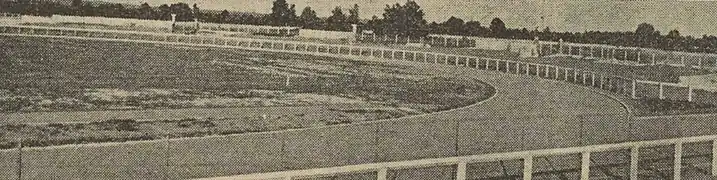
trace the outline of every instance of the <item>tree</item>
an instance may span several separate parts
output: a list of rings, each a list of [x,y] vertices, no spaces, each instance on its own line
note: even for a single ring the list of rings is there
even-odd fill
[[[220,14],[218,19],[216,20],[220,23],[229,23],[231,16],[231,15],[228,11],[228,10],[224,9],[226,10],[223,10]]]
[[[359,6],[357,4],[353,4],[355,5],[349,10],[349,15],[347,19],[347,22],[350,24],[359,24],[360,20],[359,13]]]
[[[653,25],[646,23],[642,23],[640,24],[639,24],[635,32],[635,34],[634,45],[642,47],[654,47],[656,39],[655,32],[656,32],[653,26]]]
[[[474,36],[481,36],[485,34],[485,32],[487,32],[486,28],[482,27],[479,21],[469,21],[465,23],[465,27],[466,33],[465,35]]]
[[[292,4],[290,7],[286,0],[277,0],[273,2],[272,11],[270,15],[269,13],[268,20],[270,24],[270,25],[279,26],[285,26],[293,24],[294,21],[295,23],[296,18],[295,9],[295,5]]]
[[[396,4],[392,6],[386,5],[386,8],[384,10],[383,19],[384,27],[381,33],[386,34],[393,35],[395,34],[403,36],[422,37],[428,35],[428,30],[426,27],[427,23],[424,18],[424,13],[416,2],[412,0],[408,0],[405,5]]]
[[[73,12],[74,15],[79,16],[83,15],[83,4],[82,0],[72,0],[71,4],[71,8]]]
[[[447,21],[441,24],[442,26],[446,28],[448,34],[455,35],[465,35],[466,33],[464,25],[465,25],[464,21],[462,19],[451,16]]]
[[[318,29],[322,27],[323,25],[322,20],[317,16],[315,11],[310,8],[312,7],[306,7],[302,12],[299,18],[299,25],[304,28],[311,29]]]
[[[346,23],[347,19],[342,10],[341,7],[335,7],[332,11],[332,15],[326,19],[326,28],[327,30],[338,31],[347,31],[348,29],[348,24]]]
[[[138,10],[137,8],[137,14],[139,19],[154,19],[155,17],[155,13],[153,9],[149,4],[145,2],[146,3],[141,4],[139,8]]]
[[[668,33],[665,38],[666,38],[667,43],[662,47],[661,48],[669,50],[678,50],[682,49],[682,44],[683,38],[678,30],[673,30],[669,32]]]
[[[499,37],[503,38],[508,37],[508,36],[504,22],[499,18],[495,17],[491,22],[489,28],[490,29],[493,36],[495,37]]]
[[[166,4],[162,4],[157,8],[157,12],[154,19],[161,20],[171,20],[171,8]]]

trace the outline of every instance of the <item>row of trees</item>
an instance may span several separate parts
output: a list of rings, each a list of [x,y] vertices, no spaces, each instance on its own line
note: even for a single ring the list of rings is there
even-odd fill
[[[298,16],[294,4],[289,4],[284,0],[274,0],[271,14],[263,14],[208,10],[201,10],[196,4],[192,6],[184,3],[166,4],[154,7],[146,3],[137,6],[91,1],[73,0],[69,3],[62,1],[16,0],[12,1],[0,1],[0,11],[32,15],[47,16],[54,14],[66,15],[89,16],[167,20],[171,18],[170,14],[175,13],[179,21],[190,21],[197,18],[204,22],[283,26],[298,26],[308,29],[313,29],[339,31],[351,31],[351,24],[360,24],[364,29],[373,30],[378,35],[397,35],[415,38],[424,37],[429,34],[446,34],[462,36],[470,36],[524,39],[531,39],[538,37],[542,40],[558,41],[560,38],[567,42],[606,44],[621,46],[641,47],[683,51],[716,53],[717,49],[717,37],[705,35],[701,37],[682,36],[678,30],[673,30],[664,35],[651,25],[646,23],[640,24],[634,32],[603,32],[597,31],[575,32],[553,32],[548,28],[541,30],[529,30],[525,28],[507,28],[501,19],[495,17],[486,27],[477,21],[465,21],[459,18],[452,17],[441,23],[436,22],[428,23],[424,18],[424,13],[419,4],[412,0],[407,0],[405,4],[386,5],[382,17],[374,16],[369,20],[363,22],[359,17],[360,9],[358,5],[354,5],[345,13],[343,7],[337,7],[332,10],[331,16],[322,18],[310,7],[305,7]]]

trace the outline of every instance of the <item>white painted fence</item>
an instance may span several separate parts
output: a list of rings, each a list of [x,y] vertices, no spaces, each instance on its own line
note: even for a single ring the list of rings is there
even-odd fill
[[[700,69],[717,69],[717,54],[703,53],[694,53],[671,51],[667,51],[647,48],[627,47],[622,47],[606,45],[592,44],[565,43],[541,41],[541,54],[545,56],[550,55],[565,55],[580,58],[601,59],[619,61],[627,64],[642,65],[667,65],[683,67],[688,67]]]
[[[682,147],[685,143],[708,142],[712,142],[713,148],[712,147],[711,176],[717,176],[717,135],[712,135],[708,136],[702,136],[659,140],[631,142],[574,147],[500,153],[429,159],[354,165],[335,167],[300,170],[263,173],[221,177],[207,178],[216,180],[227,179],[255,180],[264,179],[293,179],[330,176],[340,174],[347,174],[367,172],[377,172],[376,179],[381,180],[387,179],[387,172],[391,170],[455,165],[457,168],[455,176],[457,180],[466,180],[467,164],[471,163],[488,162],[523,159],[523,179],[528,180],[532,179],[533,169],[533,158],[540,157],[562,155],[581,154],[581,163],[580,174],[581,180],[588,180],[590,173],[590,161],[591,153],[611,151],[630,150],[630,157],[629,176],[631,180],[638,180],[638,170],[639,154],[640,148],[671,145],[674,145],[673,176],[673,180],[680,180],[682,176]]]
[[[689,101],[696,101],[695,93],[691,87],[685,87],[677,84],[636,80],[622,77],[607,75],[597,72],[542,64],[440,53],[404,50],[379,47],[367,47],[331,44],[324,44],[293,41],[286,41],[189,35],[162,33],[111,30],[100,30],[0,25],[0,35],[16,36],[52,37],[151,43],[198,45],[214,47],[227,47],[276,52],[284,52],[331,56],[354,56],[380,58],[390,60],[400,60],[451,65],[516,74],[523,74],[543,78],[569,82],[610,91],[634,98],[656,94],[661,99],[670,98],[666,88],[688,88],[684,93],[679,93],[674,98],[685,98]],[[714,145],[717,136],[701,136],[685,138],[634,142],[578,147],[467,156],[395,162],[369,164],[305,170],[255,174],[227,177],[231,179],[255,179],[278,178],[290,179],[296,177],[329,176],[333,174],[378,171],[377,179],[385,179],[387,172],[392,169],[411,168],[444,165],[457,165],[458,169],[456,175],[457,179],[465,179],[466,173],[466,167],[467,163],[516,159],[524,159],[523,179],[532,179],[533,158],[543,156],[582,153],[582,166],[581,175],[582,179],[587,179],[589,174],[589,164],[590,153],[626,149],[631,149],[630,178],[637,179],[637,166],[639,149],[643,147],[665,145],[675,145],[674,164],[674,179],[680,179],[681,169],[682,144],[695,142],[712,141]],[[657,86],[657,90],[640,91],[640,86]],[[712,175],[717,174],[716,166],[717,158],[712,158]],[[715,156],[717,146],[713,146],[712,155]],[[709,94],[712,98],[715,94]]]
[[[5,25],[0,27],[0,33],[10,35],[86,38],[143,42],[160,42],[178,44],[224,46],[256,50],[271,50],[280,52],[301,53],[321,55],[361,56],[394,60],[403,60],[428,63],[446,64],[514,74],[524,74],[552,80],[564,81],[618,93],[633,98],[640,98],[644,97],[704,103],[717,105],[717,94],[710,91],[673,83],[667,83],[633,79],[591,71],[543,64],[469,56],[441,53],[395,49],[383,47],[359,46],[336,44],[327,44],[293,41],[209,36],[191,35],[113,30],[78,29],[68,28]]]

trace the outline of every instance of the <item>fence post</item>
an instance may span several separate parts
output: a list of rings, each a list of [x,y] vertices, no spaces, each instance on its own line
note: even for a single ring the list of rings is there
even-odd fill
[[[386,180],[387,178],[387,173],[388,169],[386,168],[382,168],[378,170],[377,175],[377,180]]]
[[[510,62],[506,61],[505,66],[506,70],[505,71],[506,73],[510,73],[509,68],[509,63]]]
[[[589,176],[590,168],[589,169],[590,163],[590,152],[584,152],[582,153],[581,168],[581,180],[589,180]]]
[[[679,180],[681,179],[682,159],[682,142],[676,142],[674,146],[675,150],[674,151],[674,156],[673,175],[673,180]]]
[[[564,79],[567,83],[568,79],[568,74],[569,68],[565,68],[564,70],[565,70],[564,75]]]
[[[457,165],[457,169],[456,180],[464,180],[466,179],[467,171],[467,163],[465,162],[459,162]]]
[[[616,60],[616,55],[615,57],[616,52],[616,48],[613,48],[612,51],[611,56],[613,60]]]
[[[688,102],[692,102],[693,100],[693,90],[692,86],[688,86]]]
[[[659,87],[659,99],[661,100],[665,99],[664,94],[664,89],[663,85],[664,87],[663,83],[660,82],[658,83]]]
[[[23,161],[23,152],[22,147],[23,149],[22,140],[19,140],[18,143],[17,148],[18,152],[17,165],[17,179],[20,180],[22,179]]]
[[[554,79],[557,80],[559,79],[559,67],[557,66],[555,66],[555,74]]]
[[[633,79],[632,82],[631,95],[632,99],[637,99],[636,90],[637,80]]]
[[[424,53],[424,62],[423,60],[424,64],[426,62],[428,62],[428,53]]]
[[[532,180],[533,162],[533,157],[526,157],[524,158],[523,173],[523,180]]]
[[[656,65],[655,55],[653,52],[652,57],[652,62],[651,60],[652,64],[652,65]]]
[[[576,83],[577,83],[577,73],[578,69],[574,69],[573,74],[573,82]]]
[[[595,87],[595,81],[596,81],[595,77],[595,73],[594,72],[590,72],[591,78],[591,87]]]
[[[622,61],[628,61],[628,51],[626,48],[624,51],[624,60]]]
[[[638,178],[638,169],[639,147],[637,146],[630,148],[631,151],[630,156],[630,171],[629,169],[630,180],[637,180]]]
[[[599,85],[600,89],[604,90],[604,82],[603,84],[604,80],[604,75],[601,74],[600,77]]]
[[[639,63],[641,60],[641,51],[638,51],[637,54],[637,61],[639,65],[641,63]]]
[[[530,75],[530,64],[528,63],[526,63],[526,72],[525,70],[526,75]]]
[[[517,61],[515,67],[516,71],[515,69],[515,74],[520,74],[520,70],[519,72],[520,68],[520,63],[518,62]]]
[[[717,140],[713,140],[712,143],[712,154],[711,171],[711,175],[713,176],[717,176]]]

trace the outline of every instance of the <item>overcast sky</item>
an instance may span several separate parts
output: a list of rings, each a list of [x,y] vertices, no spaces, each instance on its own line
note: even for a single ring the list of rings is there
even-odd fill
[[[636,1],[614,0],[451,0],[416,0],[425,12],[427,20],[441,22],[447,20],[452,15],[466,20],[477,20],[486,26],[492,18],[499,17],[510,27],[525,27],[529,29],[549,27],[554,31],[581,31],[590,30],[613,31],[633,31],[639,23],[645,22],[655,25],[656,29],[664,34],[670,30],[677,29],[684,35],[700,36],[704,34],[717,35],[717,1]],[[191,4],[197,3],[202,9],[232,10],[250,12],[269,13],[273,0],[105,0],[103,1],[137,4],[147,2],[154,6],[179,2],[183,2]],[[405,3],[405,0],[286,0],[291,4],[296,4],[298,14],[305,6],[310,6],[321,16],[329,16],[331,9],[337,6],[341,6],[346,9],[357,3],[361,8],[361,17],[366,18],[376,15],[380,17],[386,4]]]

